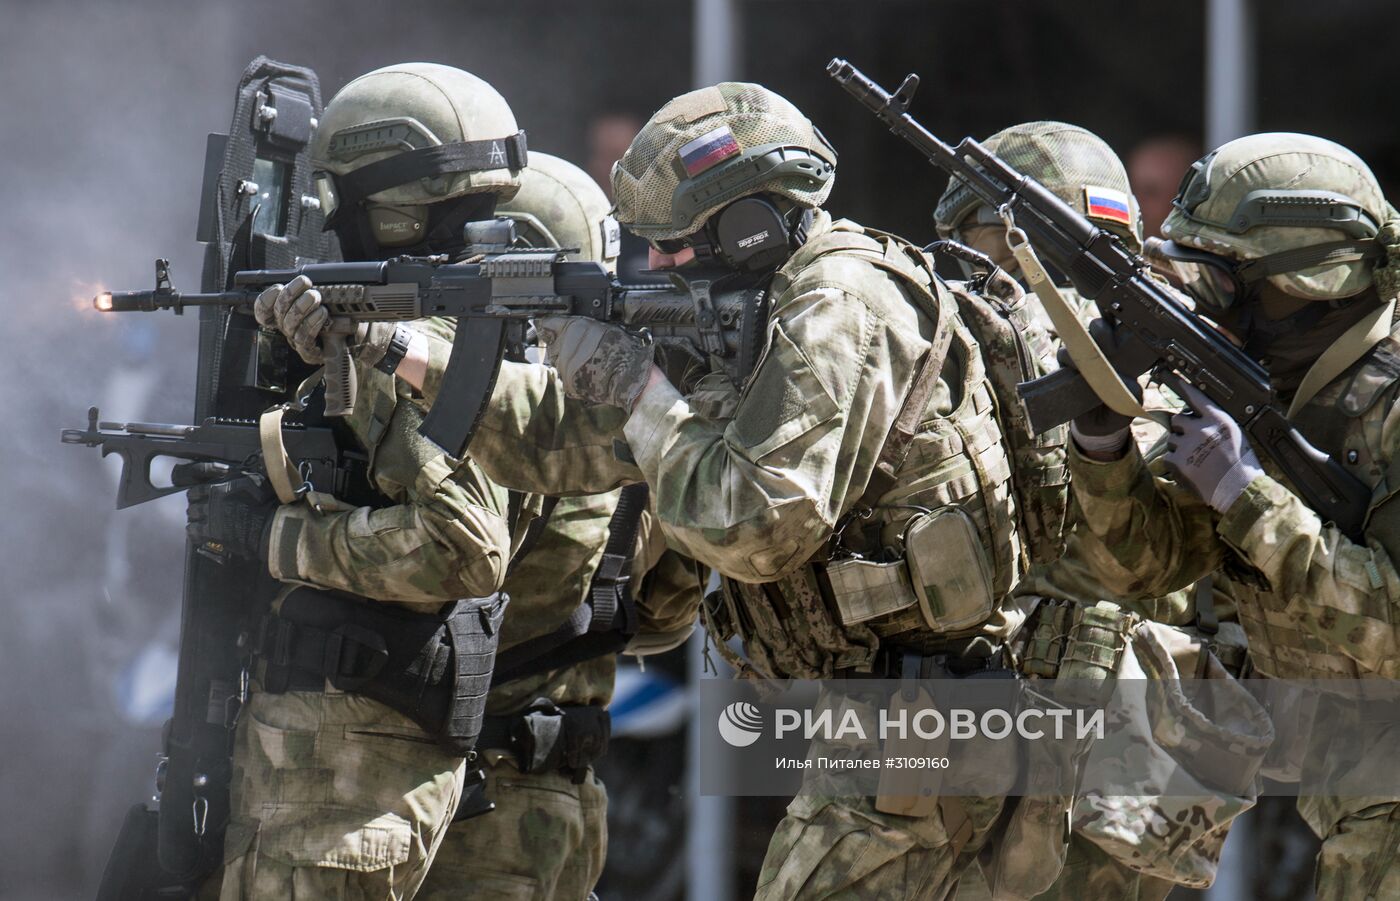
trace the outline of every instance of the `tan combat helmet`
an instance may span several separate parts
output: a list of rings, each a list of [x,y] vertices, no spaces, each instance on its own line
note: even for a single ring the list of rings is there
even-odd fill
[[[327,226],[346,238],[348,221],[363,214],[375,242],[385,248],[421,243],[428,236],[430,206],[473,194],[490,194],[503,201],[516,194],[527,159],[525,136],[504,98],[485,81],[460,69],[432,63],[406,63],[381,68],[351,81],[330,100],[320,120],[311,152]]]
[[[558,157],[537,151],[531,151],[529,168],[522,173],[520,189],[513,199],[500,205],[497,214],[514,219],[518,235],[532,247],[577,248],[578,252],[568,258],[601,262],[613,271],[620,252],[620,228],[610,212],[610,202],[601,187],[582,169]]]
[[[1161,248],[1194,296],[1217,309],[1228,308],[1264,279],[1289,296],[1311,300],[1331,300],[1355,296],[1373,285],[1379,265],[1388,281],[1398,266],[1386,260],[1396,242],[1396,212],[1385,199],[1374,175],[1362,160],[1343,146],[1318,137],[1293,133],[1263,133],[1232,140],[1195,163],[1187,173],[1161,232],[1169,239]]]
[[[987,138],[982,144],[1018,171],[1037,180],[1075,210],[1121,238],[1134,252],[1142,252],[1142,223],[1137,201],[1132,194],[1125,166],[1105,141],[1084,128],[1057,121],[1037,121],[1010,126]],[[953,177],[937,204],[934,217],[938,234],[944,238],[955,237],[958,229],[972,225],[1002,225],[1002,220],[960,181]]]
[[[814,125],[789,101],[760,85],[727,81],[674,98],[651,117],[611,172],[617,219],[628,230],[652,242],[684,237],[698,231],[715,213],[738,198],[760,193],[776,194],[807,210],[824,203],[833,186],[836,153]]]

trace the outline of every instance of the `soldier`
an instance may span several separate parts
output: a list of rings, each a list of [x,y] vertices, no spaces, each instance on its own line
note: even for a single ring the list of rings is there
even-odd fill
[[[192,492],[191,531],[247,555],[262,555],[275,578],[351,593],[382,604],[431,613],[456,597],[493,593],[506,583],[521,596],[520,613],[504,641],[512,645],[552,630],[579,605],[599,566],[612,505],[605,499],[581,499],[545,522],[536,545],[551,548],[549,580],[508,565],[524,557],[527,528],[545,503],[493,485],[471,461],[454,461],[417,434],[421,414],[392,370],[415,336],[378,323],[360,333],[355,352],[362,392],[346,426],[370,457],[370,478],[389,503],[374,508],[345,504],[239,504],[219,487]],[[223,898],[415,895],[459,808],[466,766],[405,715],[367,696],[331,688],[322,672],[297,662],[301,623],[281,624],[293,663],[284,667],[266,649],[239,727]],[[441,65],[409,64],[379,69],[348,84],[325,108],[313,151],[327,211],[347,259],[380,259],[402,253],[462,253],[464,223],[487,219],[516,193],[524,176],[523,137],[502,97],[469,73]],[[499,690],[486,703],[502,717],[488,718],[481,745],[492,789],[504,797],[501,831],[518,846],[534,828],[557,855],[561,833],[577,843],[537,884],[556,897],[584,898],[602,866],[604,793],[588,765],[607,743],[604,688],[610,662],[591,661],[561,672],[525,667],[526,681]],[[261,323],[278,328],[309,363],[324,355],[319,339],[325,319],[317,292],[295,282],[265,292],[255,308]],[[537,233],[551,227],[598,239],[578,246],[602,258],[608,251],[599,204],[559,205],[560,179],[546,174],[534,199]],[[499,779],[516,737],[533,753],[514,782]],[[516,735],[523,707],[533,709],[555,742]],[[483,882],[483,893],[507,897],[520,883],[508,871]],[[641,529],[650,551],[634,561],[642,573],[660,551],[653,529]],[[668,629],[681,637],[693,614],[693,602]],[[279,668],[286,691],[268,691],[267,674]],[[596,218],[586,224],[561,225],[554,217]],[[547,815],[534,802],[545,787]],[[450,336],[449,323],[425,325]],[[660,622],[643,612],[643,625]]]
[[[1192,165],[1162,229],[1171,242],[1165,248],[1202,314],[1264,366],[1302,435],[1369,485],[1380,485],[1395,457],[1397,432],[1385,426],[1393,416],[1400,385],[1394,361],[1399,344],[1393,328],[1400,221],[1365,163],[1334,142],[1299,134],[1259,134],[1231,141]],[[1238,425],[1191,386],[1182,386],[1190,410],[1173,416],[1169,449],[1163,459],[1149,466],[1128,438],[1128,422],[1103,408],[1074,421],[1071,466],[1088,533],[1112,558],[1097,573],[1116,594],[1160,595],[1219,568],[1249,639],[1252,664],[1261,674],[1281,678],[1336,679],[1394,678],[1398,639],[1391,612],[1400,579],[1392,562],[1400,548],[1393,494],[1377,493],[1361,540],[1353,540],[1308,508],[1269,460],[1261,463]],[[1400,806],[1395,797],[1343,797],[1351,791],[1299,798],[1300,812],[1324,841],[1318,861],[1317,893],[1324,900],[1400,896],[1393,837]],[[1336,787],[1348,768],[1348,749],[1341,746],[1345,712],[1324,704],[1305,766],[1313,769],[1309,783]]]
[[[1083,215],[1114,234],[1135,252],[1142,253],[1141,217],[1123,165],[1106,142],[1084,128],[1059,122],[1038,121],[1012,126],[989,137],[983,145],[1021,173],[1030,175]],[[1124,866],[1076,832],[1072,834],[1064,869],[1054,885],[1038,898],[1110,897],[1116,899],[1164,899],[1173,883]],[[959,241],[991,257],[997,265],[1020,277],[1019,266],[1007,247],[1005,222],[959,181],[952,179],[939,201],[934,216],[939,236]],[[1088,607],[1113,596],[1097,583],[1084,557],[1086,546],[1074,533],[1068,539],[1064,556],[1021,583],[1017,592],[1047,605],[1031,622],[1031,629],[1065,603]],[[1121,599],[1121,608],[1171,625],[1190,625],[1196,613],[1188,591],[1181,590],[1159,599]],[[1080,296],[1062,275],[1055,288],[1085,324],[1097,316],[1095,304]],[[1134,422],[1134,439],[1146,455],[1163,431],[1149,420]],[[972,873],[958,890],[959,901],[972,901],[987,891]],[[1048,676],[1058,670],[1058,661],[1023,661],[1029,675]],[[1158,409],[1168,406],[1168,400],[1154,383],[1145,386],[1147,406]],[[1039,302],[1027,305],[1049,333],[1054,329]],[[1050,645],[1064,650],[1063,641]]]
[[[737,382],[718,369],[685,378],[655,366],[652,345],[620,328],[583,319],[557,318],[537,322],[552,368],[506,363],[470,449],[495,480],[531,490],[578,493],[644,480],[654,492],[658,521],[670,544],[721,572],[725,590],[704,619],[722,654],[730,637],[741,638],[748,658],[731,661],[750,675],[834,679],[886,676],[983,672],[1002,667],[1002,648],[1024,617],[1008,596],[1033,544],[1059,539],[1028,530],[1013,500],[1019,480],[1039,479],[1063,465],[1063,447],[1047,448],[1032,460],[1010,460],[981,351],[928,257],[898,238],[832,219],[820,208],[832,188],[836,154],[821,133],[788,101],[757,84],[725,83],[676,97],[653,116],[612,171],[618,219],[651,244],[652,266],[705,271],[726,284],[767,284],[771,302],[766,351],[753,374]],[[818,898],[845,890],[862,897],[943,897],[979,849],[1002,811],[1001,797],[944,798],[931,812],[908,815],[879,809],[876,799],[841,800],[806,792],[794,800],[772,840],[757,891],[760,898]],[[905,581],[873,577],[871,565],[885,547],[893,551],[887,563],[907,567],[905,535],[933,541],[945,562],[944,571]],[[913,592],[940,592],[950,602],[938,617]]]

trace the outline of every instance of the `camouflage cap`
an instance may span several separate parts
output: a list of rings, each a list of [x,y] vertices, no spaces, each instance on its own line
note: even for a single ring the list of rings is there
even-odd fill
[[[762,86],[748,83],[726,82],[678,96],[653,115],[612,170],[612,184],[618,221],[632,232],[654,241],[690,235],[718,210],[739,197],[764,192],[780,195],[807,209],[823,204],[833,187],[836,153],[817,128],[789,101]]]
[[[610,214],[610,202],[601,187],[582,169],[556,156],[532,150],[530,154],[530,165],[522,174],[520,191],[499,209],[496,214],[514,219],[518,231],[532,246],[577,248],[579,252],[570,258],[602,262],[613,270],[620,251],[620,235],[618,223]]]
[[[318,124],[312,148],[313,167],[337,177],[405,152],[449,143],[494,140],[502,141],[501,166],[422,178],[373,193],[368,199],[378,203],[410,205],[435,203],[468,194],[491,192],[508,199],[520,187],[519,167],[513,168],[505,146],[519,131],[515,117],[503,97],[489,83],[461,69],[433,63],[404,63],[381,68],[356,78],[339,90],[326,106]],[[322,198],[329,214],[335,198]]]
[[[1142,224],[1137,200],[1132,194],[1124,165],[1105,141],[1084,128],[1057,121],[1037,121],[1010,126],[981,142],[1019,172],[1030,175],[1079,212],[1123,239],[1136,252],[1141,252]],[[939,236],[950,237],[982,203],[962,182],[953,177],[936,205],[934,217]]]
[[[1370,168],[1349,149],[1323,138],[1295,133],[1262,133],[1230,141],[1192,165],[1162,227],[1163,235],[1175,242],[1243,262],[1275,255],[1281,269],[1289,260],[1276,255],[1354,241],[1355,251],[1336,253],[1319,265],[1274,272],[1266,277],[1276,287],[1295,297],[1320,300],[1347,297],[1360,293],[1372,284],[1374,268],[1385,256],[1370,244],[1395,216]],[[1382,243],[1393,240],[1382,235]]]

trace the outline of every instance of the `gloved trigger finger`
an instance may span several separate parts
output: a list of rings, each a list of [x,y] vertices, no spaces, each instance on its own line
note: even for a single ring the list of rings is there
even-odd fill
[[[259,325],[268,328],[275,328],[277,324],[276,301],[282,293],[283,285],[272,285],[262,291],[255,302],[253,310],[255,318]]]

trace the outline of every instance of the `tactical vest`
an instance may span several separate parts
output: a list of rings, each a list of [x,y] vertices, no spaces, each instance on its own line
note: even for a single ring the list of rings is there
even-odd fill
[[[976,636],[993,616],[1027,563],[1009,457],[981,349],[960,315],[952,292],[933,274],[931,258],[900,239],[842,221],[804,245],[774,277],[773,297],[841,284],[822,259],[833,256],[855,257],[897,278],[907,301],[946,330],[946,356],[921,390],[918,377],[908,393],[920,407],[911,411],[912,434],[880,497],[852,499],[830,548],[778,581],[758,584],[723,579],[722,591],[708,600],[703,615],[720,652],[738,669],[765,677],[828,678],[851,672],[870,672],[882,642],[932,653],[952,639]],[[741,661],[723,642],[737,634],[750,659]]]
[[[1049,563],[1061,557],[1065,546],[1065,524],[1069,503],[1067,454],[1068,428],[1060,426],[1036,435],[1023,405],[1018,401],[1017,385],[1057,369],[1055,343],[1036,319],[1024,292],[1009,276],[948,283],[963,320],[980,345],[1000,423],[1010,452],[1022,525],[1032,563]]]
[[[1294,416],[1293,421],[1310,443],[1334,458],[1375,491],[1368,517],[1369,527],[1400,527],[1400,509],[1383,512],[1390,520],[1383,525],[1377,518],[1379,507],[1400,492],[1400,459],[1390,460],[1382,440],[1382,425],[1400,395],[1400,343],[1394,331],[1341,376],[1331,382]],[[1258,573],[1233,554],[1224,567],[1229,593],[1236,601],[1239,620],[1248,637],[1251,663],[1259,673],[1281,679],[1395,678],[1397,673],[1362,670],[1356,662],[1316,635],[1301,629],[1287,610],[1287,599],[1279,596]],[[1353,580],[1375,592],[1384,588],[1380,573],[1368,569],[1354,573],[1338,573],[1339,578]],[[1262,462],[1267,473],[1287,486],[1288,482],[1266,457]]]

